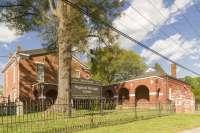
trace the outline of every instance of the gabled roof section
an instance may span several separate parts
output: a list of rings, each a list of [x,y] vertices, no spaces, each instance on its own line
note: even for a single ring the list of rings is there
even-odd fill
[[[148,68],[147,71],[142,74],[138,76],[133,78],[133,80],[136,79],[146,78],[149,77],[153,77],[157,76],[158,77],[162,77],[166,76],[175,80],[182,82],[186,84],[189,84],[185,82],[181,80],[180,80],[175,77],[168,74],[160,71],[158,70],[156,70],[152,68]]]
[[[152,68],[148,68],[147,71],[142,74],[138,76],[133,78],[133,79],[137,79],[149,77],[155,76],[162,77],[160,76],[165,76],[169,75],[165,73],[154,69]]]
[[[40,48],[42,49],[36,49],[30,50],[20,51],[16,53],[21,53],[31,55],[43,54],[47,53],[46,49],[44,48]]]
[[[16,52],[8,62],[4,68],[2,69],[1,73],[4,73],[12,64],[18,57],[26,59],[30,59],[28,58],[32,55],[44,54],[48,52],[47,51],[45,48],[40,48],[42,49],[38,49],[28,50]],[[72,59],[73,59],[85,68],[86,71],[89,71],[90,69],[90,67],[74,55],[72,55]]]
[[[148,72],[156,71],[156,70],[152,68],[149,68],[145,71]]]

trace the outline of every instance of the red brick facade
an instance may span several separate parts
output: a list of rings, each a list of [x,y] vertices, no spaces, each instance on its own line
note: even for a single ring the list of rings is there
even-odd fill
[[[177,89],[175,88],[180,88],[181,91],[185,93],[187,91],[191,91],[191,87],[190,85],[183,82],[177,81],[177,80],[166,77],[149,77],[142,79],[130,80],[120,83],[119,83],[108,85],[103,86],[103,93],[102,91],[103,96],[105,96],[108,90],[112,91],[113,95],[114,98],[118,98],[120,93],[120,90],[124,88],[125,88],[128,90],[129,96],[129,100],[133,101],[137,98],[138,102],[140,100],[146,101],[144,100],[151,101],[156,101],[156,99],[160,101],[167,102],[167,99],[170,99],[170,96],[169,91],[171,87],[171,92],[172,92]],[[156,96],[156,92],[158,93],[158,89],[159,91],[159,96],[158,94]],[[157,84],[156,82],[157,79]]]
[[[5,67],[2,71],[3,74],[4,72],[4,97],[8,97],[10,102],[14,102],[14,98],[17,99],[18,97],[22,97],[26,99],[34,98],[35,97],[34,92],[38,91],[37,92],[38,96],[40,97],[42,92],[40,87],[41,81],[37,81],[36,77],[37,75],[37,69],[36,64],[38,63],[43,64],[44,68],[44,76],[44,80],[42,83],[44,84],[44,88],[43,95],[46,96],[46,94],[49,90],[53,90],[57,91],[58,78],[58,61],[57,57],[46,53],[45,49],[31,50],[24,51],[20,51],[20,47],[18,45],[18,52],[17,52],[11,57],[9,61]],[[84,77],[85,75],[90,73],[87,71],[89,68],[86,64],[77,58],[78,57],[73,56],[72,61],[72,77],[75,77],[75,71],[80,71],[80,77]]]

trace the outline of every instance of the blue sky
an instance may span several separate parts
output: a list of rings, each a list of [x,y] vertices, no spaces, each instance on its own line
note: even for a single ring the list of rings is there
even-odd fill
[[[200,74],[200,35],[199,37],[200,31],[200,14],[193,2],[193,0],[175,0],[176,4],[194,28],[199,34],[196,34],[182,15],[171,1],[172,0],[134,0],[129,3],[133,6],[131,7],[126,4],[125,14],[122,18],[115,20],[114,25],[115,23],[116,28],[123,32],[127,34],[131,37],[160,53],[182,65]],[[9,53],[16,53],[16,46],[20,45],[22,50],[26,50],[33,49],[42,48],[41,42],[37,36],[37,33],[31,32],[26,34],[22,36],[16,36],[13,34],[14,32],[7,29],[4,24],[0,24],[0,56],[8,56]],[[120,37],[120,47],[130,50],[134,50],[138,54],[145,57],[145,61],[148,65],[150,67],[154,65],[156,61],[161,65],[168,74],[170,74],[171,69],[170,65],[171,63],[150,52],[136,44],[127,39],[123,37]],[[194,77],[198,76],[190,72],[179,67],[177,67],[177,77],[179,78],[188,75]],[[159,13],[149,2],[150,1],[181,33],[181,34],[176,31]],[[145,19],[132,8],[133,7],[136,9],[150,21],[169,36],[166,36]],[[0,69],[2,69],[8,61],[8,58],[0,58]],[[200,10],[200,0],[195,0],[197,6]],[[0,74],[0,84],[3,84],[3,74]],[[85,55],[81,56],[81,60],[86,61]],[[118,22],[122,23],[125,27],[119,24]],[[189,40],[187,40],[181,35],[183,35]],[[173,42],[171,38],[174,40]],[[125,28],[128,27],[129,29]],[[136,35],[139,34],[140,36]]]

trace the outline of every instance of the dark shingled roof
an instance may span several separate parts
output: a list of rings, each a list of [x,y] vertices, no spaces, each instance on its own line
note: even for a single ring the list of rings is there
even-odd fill
[[[37,49],[27,50],[16,52],[19,53],[23,53],[31,55],[40,54],[47,53],[46,49],[44,48],[40,48],[42,49]]]
[[[135,79],[139,79],[149,77],[156,76],[161,77],[166,76],[175,80],[182,82],[186,84],[189,84],[185,82],[181,80],[180,80],[175,77],[165,73],[158,70],[156,70],[154,71],[146,72],[138,76],[133,78],[133,81]]]

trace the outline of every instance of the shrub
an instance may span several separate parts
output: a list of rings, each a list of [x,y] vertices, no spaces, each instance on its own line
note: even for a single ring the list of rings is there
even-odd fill
[[[104,110],[110,110],[115,109],[116,105],[113,103],[108,103],[104,105]]]
[[[160,105],[160,109],[163,109],[163,105],[161,103]]]

